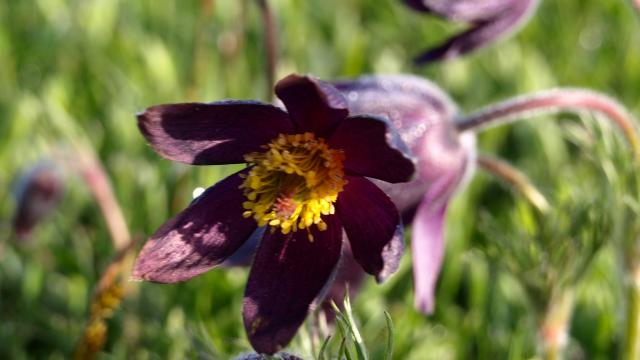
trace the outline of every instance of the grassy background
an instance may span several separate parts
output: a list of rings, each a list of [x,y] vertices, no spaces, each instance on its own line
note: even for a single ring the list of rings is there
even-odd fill
[[[90,143],[108,171],[132,232],[143,238],[190,202],[192,188],[210,185],[234,169],[227,167],[187,167],[161,159],[146,145],[135,124],[134,114],[150,105],[167,102],[208,101],[229,98],[268,100],[260,15],[254,1],[216,1],[208,11],[207,1],[185,0],[0,0],[0,229],[0,358],[65,358],[72,351],[86,321],[89,300],[97,280],[113,254],[105,225],[87,190],[73,174],[67,174],[64,200],[55,213],[37,229],[30,242],[17,244],[11,236],[10,221],[15,204],[11,192],[19,172],[74,143]],[[559,86],[589,87],[615,96],[635,114],[640,113],[640,23],[625,1],[543,1],[534,18],[515,37],[462,59],[415,69],[410,58],[461,27],[409,11],[400,1],[326,1],[272,0],[278,22],[280,54],[277,79],[291,72],[308,73],[327,79],[374,73],[415,73],[433,80],[449,92],[465,112],[517,94]],[[396,359],[498,358],[521,359],[535,355],[535,320],[519,279],[501,265],[501,253],[490,245],[496,234],[482,214],[507,224],[497,232],[516,241],[527,241],[517,235],[519,220],[511,218],[521,201],[490,177],[479,173],[467,191],[458,196],[448,217],[446,262],[439,286],[436,315],[427,318],[413,310],[410,263],[407,255],[398,274],[381,287],[369,280],[353,306],[374,359],[381,355],[384,336],[384,309],[389,310],[396,325]],[[109,338],[103,357],[145,359],[198,357],[224,359],[249,349],[239,314],[247,271],[236,269],[228,271],[213,271],[180,285],[140,284],[110,323]],[[529,174],[546,195],[575,182],[575,175],[594,171],[577,147],[567,142],[562,125],[541,119],[485,132],[480,139],[480,151],[505,157]],[[595,259],[578,291],[577,310],[572,323],[570,348],[573,355],[607,359],[619,353],[622,315],[621,284],[614,247],[608,246]],[[291,344],[292,351],[311,357],[306,330]]]

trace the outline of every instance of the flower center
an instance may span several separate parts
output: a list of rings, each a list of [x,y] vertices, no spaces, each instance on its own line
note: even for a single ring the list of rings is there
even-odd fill
[[[320,216],[335,214],[334,202],[346,183],[343,170],[344,153],[340,150],[330,149],[322,138],[315,139],[314,134],[307,132],[303,134],[287,135],[281,134],[275,139],[263,147],[267,150],[262,153],[249,153],[244,156],[246,161],[253,166],[240,187],[247,199],[243,204],[245,210],[243,217],[253,217],[260,226],[271,225],[274,229],[279,227],[284,234],[301,229],[308,229],[315,224],[319,230],[325,230],[327,225]]]

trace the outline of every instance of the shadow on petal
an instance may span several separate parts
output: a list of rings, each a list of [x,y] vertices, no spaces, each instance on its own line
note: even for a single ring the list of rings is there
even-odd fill
[[[176,161],[199,165],[243,163],[245,154],[261,150],[261,146],[276,138],[281,133],[291,133],[292,125],[287,113],[274,106],[253,101],[243,101],[229,100],[213,103],[192,103],[157,105],[138,115],[138,125],[142,133],[156,151],[165,158]]]
[[[399,214],[394,204],[386,194],[370,181],[361,177],[347,176],[348,181],[336,204],[337,213],[341,220],[350,243],[353,256],[361,265],[365,271],[375,276],[379,283],[383,281],[396,270],[403,252],[403,232]]]
[[[326,284],[339,260],[342,240],[342,228],[337,216],[327,216],[323,218],[329,227],[324,231],[320,231],[314,226],[310,231],[314,238],[313,242],[309,240],[307,231],[301,230],[285,235],[278,231],[273,232],[267,231],[257,251],[247,284],[243,306],[243,318],[248,337],[254,349],[260,353],[273,354],[289,343],[306,317],[309,310],[309,306]]]
[[[188,207],[175,217],[163,225],[147,242],[141,251],[134,266],[132,278],[164,283],[172,283],[187,280],[209,270],[225,260],[240,248],[256,229],[256,223],[252,218],[247,219],[242,216],[244,196],[239,187],[243,180],[237,173],[228,177],[207,190]]]

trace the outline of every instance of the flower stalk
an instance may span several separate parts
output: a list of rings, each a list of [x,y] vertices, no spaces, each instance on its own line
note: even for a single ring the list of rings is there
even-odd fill
[[[263,27],[265,54],[265,62],[267,81],[266,92],[270,99],[268,100],[273,100],[273,94],[272,90],[274,86],[277,61],[277,51],[278,47],[276,35],[276,28],[275,19],[269,5],[268,0],[256,0],[261,12]]]
[[[634,124],[633,116],[620,104],[612,98],[592,91],[582,89],[562,88],[535,93],[519,97],[489,106],[476,112],[457,119],[456,126],[459,131],[478,130],[507,123],[529,117],[568,111],[572,112],[593,111],[603,114],[619,129],[631,147],[636,158],[640,160],[640,139]]]
[[[531,95],[527,95],[492,105],[471,114],[458,118],[456,122],[456,128],[462,132],[470,130],[476,131],[493,126],[502,125],[513,121],[540,115],[570,111],[570,112],[595,111],[605,116],[611,123],[617,127],[630,147],[634,157],[636,168],[640,159],[640,140],[633,116],[620,104],[612,98],[589,90],[565,88],[539,92]],[[627,289],[627,300],[625,338],[623,353],[625,359],[640,359],[640,264],[635,256],[625,260],[625,271],[630,279]],[[557,335],[561,333],[562,328],[554,326],[562,322],[544,322],[542,331],[543,337],[545,359],[560,359],[562,345]],[[569,321],[569,314],[563,314],[569,306],[562,303],[572,303],[573,300],[552,300],[548,313],[552,318]],[[551,332],[546,324],[553,324]],[[546,338],[545,334],[554,336]],[[557,301],[561,305],[554,305]]]
[[[568,343],[569,337],[568,332],[572,313],[574,306],[574,302],[575,294],[572,288],[554,290],[543,315],[539,330],[540,344],[543,359],[548,360],[558,360],[563,358],[563,353]]]
[[[530,182],[526,175],[506,162],[489,156],[479,155],[477,159],[477,162],[480,167],[506,183],[531,202],[540,212],[545,213],[549,210],[550,206],[547,200],[543,194],[539,192],[537,188]]]
[[[94,359],[106,343],[108,327],[107,321],[119,307],[126,293],[125,274],[129,274],[133,261],[133,242],[122,211],[113,192],[108,176],[99,162],[89,151],[83,151],[77,150],[77,156],[80,160],[72,165],[84,181],[98,205],[105,221],[117,254],[115,258],[102,274],[90,306],[90,317],[83,334],[74,353],[73,359]]]
[[[629,267],[628,273],[630,277],[627,290],[627,313],[626,315],[627,321],[625,329],[625,340],[622,358],[631,360],[640,358],[640,263],[637,262]]]
[[[108,176],[101,165],[95,158],[90,155],[80,155],[80,160],[77,170],[83,179],[99,207],[105,221],[112,240],[113,245],[116,251],[120,251],[128,247],[131,241],[129,230],[120,207],[113,193]]]

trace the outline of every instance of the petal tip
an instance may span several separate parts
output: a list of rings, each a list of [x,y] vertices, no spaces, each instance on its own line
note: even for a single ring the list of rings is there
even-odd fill
[[[419,296],[417,294],[414,303],[415,308],[422,313],[426,315],[432,315],[434,311],[434,301],[431,296]]]

